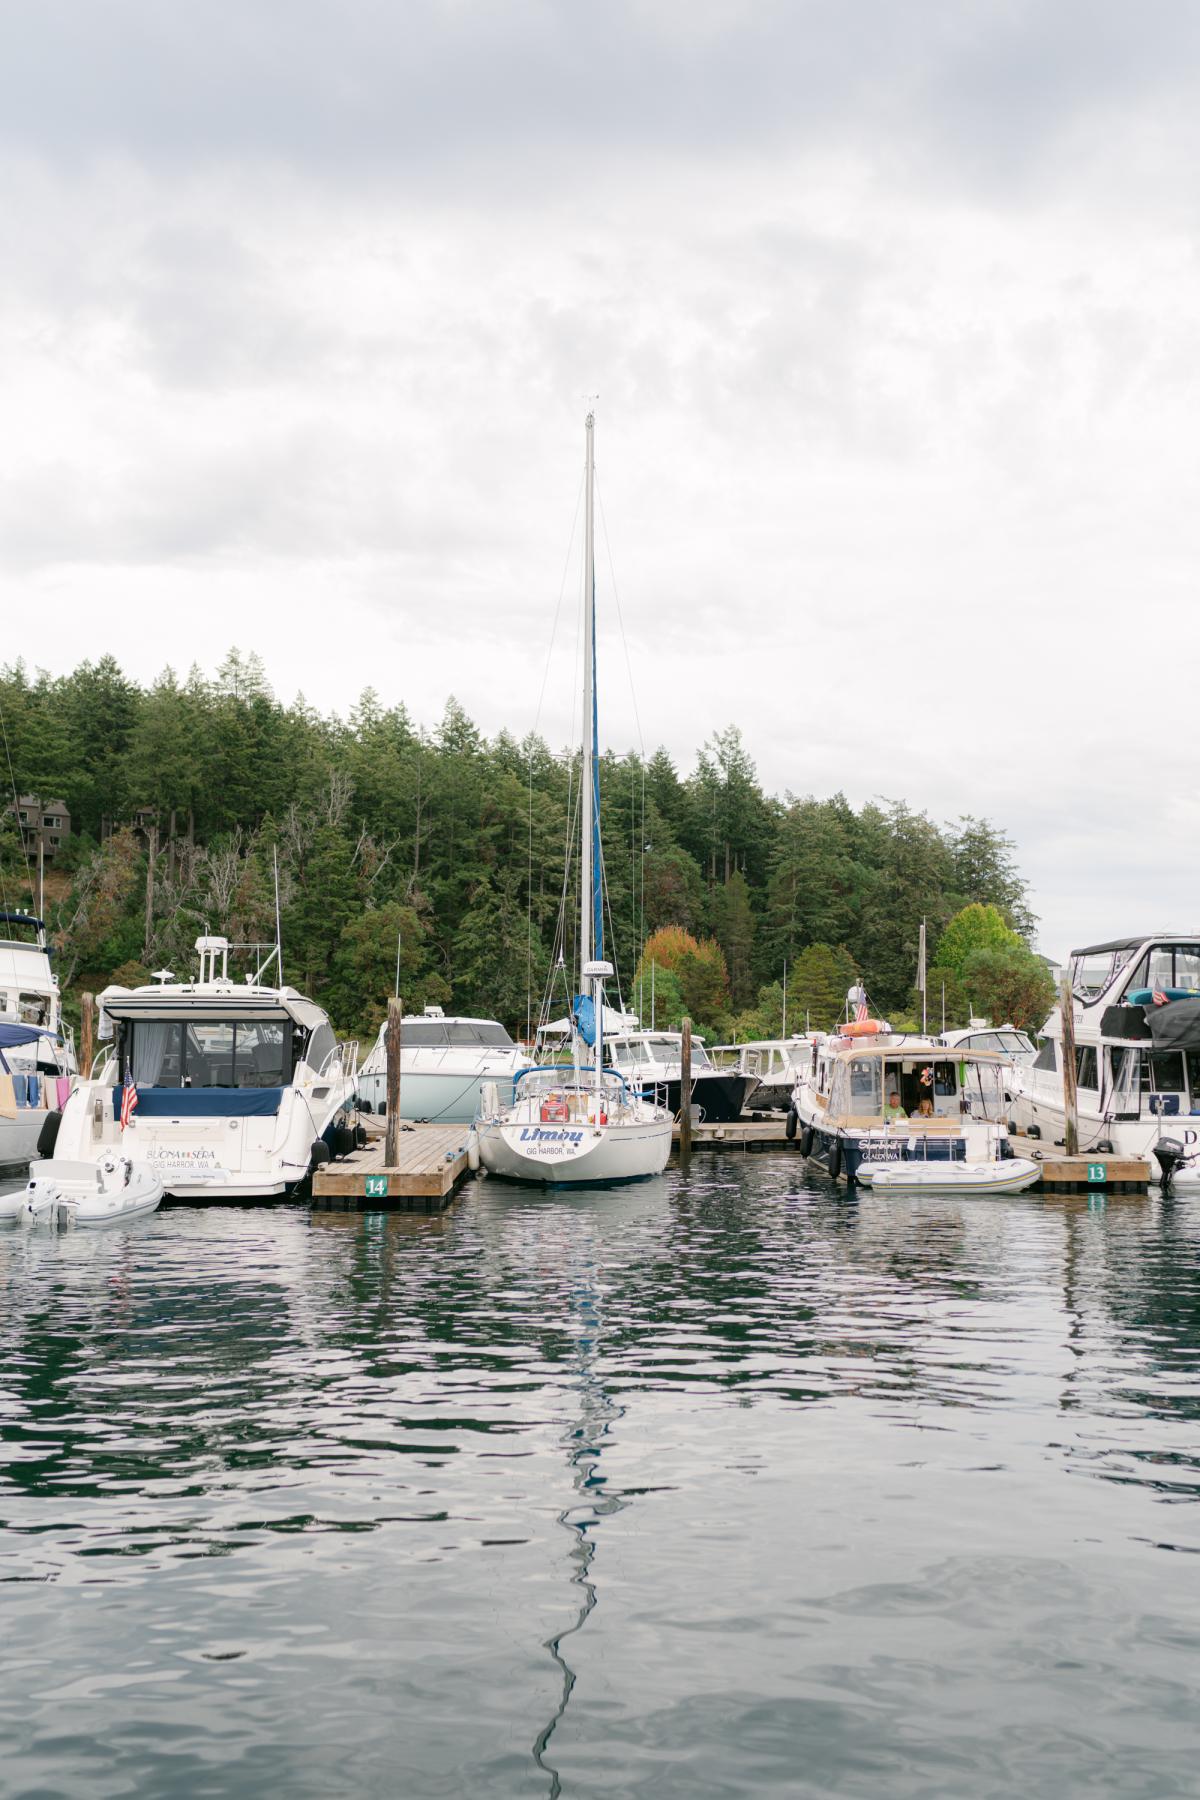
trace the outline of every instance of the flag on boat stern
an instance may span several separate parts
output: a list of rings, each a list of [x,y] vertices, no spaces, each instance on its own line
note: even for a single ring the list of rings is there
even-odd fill
[[[133,1113],[138,1104],[138,1092],[131,1073],[128,1073],[123,1088],[120,1115],[120,1127],[123,1131],[129,1124]]]
[[[1153,991],[1152,999],[1155,1006],[1160,1006],[1168,1004],[1168,995],[1164,992],[1157,989]]]

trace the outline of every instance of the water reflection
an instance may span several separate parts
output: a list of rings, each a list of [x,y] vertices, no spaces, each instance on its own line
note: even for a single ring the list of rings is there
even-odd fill
[[[1197,1740],[1178,1660],[1200,1645],[1168,1551],[1199,1549],[1200,1203],[1159,1197],[1066,1201],[849,1198],[826,1184],[801,1185],[792,1157],[695,1157],[690,1178],[565,1199],[479,1183],[442,1218],[174,1207],[111,1234],[0,1232],[0,1579],[10,1597],[0,1655],[0,1718],[13,1736],[6,1777],[15,1791],[176,1791],[219,1767],[214,1793],[252,1793],[265,1777],[290,1793],[744,1793],[1062,1793],[1061,1719],[1071,1717],[1079,1792],[1185,1792]],[[99,1671],[116,1662],[127,1728],[115,1733]],[[51,1699],[56,1685],[75,1694],[72,1742]]]

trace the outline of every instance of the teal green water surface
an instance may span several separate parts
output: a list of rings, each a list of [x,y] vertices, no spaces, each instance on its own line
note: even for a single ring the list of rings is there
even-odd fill
[[[1200,1199],[852,1199],[804,1181],[792,1155],[710,1155],[635,1189],[540,1195],[481,1180],[442,1218],[314,1213],[307,1206],[172,1209],[105,1233],[0,1227],[0,1793],[15,1800],[255,1796],[872,1796],[1194,1796],[1200,1788]]]

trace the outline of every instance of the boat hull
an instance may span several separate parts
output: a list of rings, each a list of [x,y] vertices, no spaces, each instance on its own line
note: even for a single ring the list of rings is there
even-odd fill
[[[0,1167],[20,1168],[29,1163],[37,1154],[38,1144],[42,1128],[47,1118],[54,1115],[45,1110],[21,1108],[16,1119],[0,1117]]]
[[[504,1123],[496,1120],[482,1122],[476,1127],[481,1165],[488,1173],[509,1180],[541,1186],[587,1186],[642,1180],[662,1172],[669,1158],[672,1141],[672,1121],[668,1118],[602,1126],[546,1126]]]
[[[512,1103],[513,1075],[508,1071],[499,1076],[487,1068],[458,1073],[448,1072],[409,1071],[401,1068],[401,1116],[406,1120],[419,1123],[471,1124],[480,1110],[480,1089],[485,1082],[495,1083],[502,1106]],[[358,1096],[363,1109],[381,1114],[386,1108],[386,1073],[374,1072],[359,1075]]]
[[[878,1193],[1011,1194],[1025,1191],[1037,1181],[1041,1173],[1040,1165],[1029,1159],[1013,1157],[989,1163],[948,1163],[941,1165],[913,1161],[882,1165],[863,1164],[859,1167],[856,1178],[859,1185]]]
[[[701,1123],[731,1123],[741,1118],[747,1094],[755,1084],[755,1078],[730,1071],[705,1072],[693,1077],[691,1095],[692,1106]],[[662,1103],[673,1116],[678,1117],[682,1107],[680,1078],[676,1077],[645,1087],[642,1096],[648,1099],[660,1098]]]

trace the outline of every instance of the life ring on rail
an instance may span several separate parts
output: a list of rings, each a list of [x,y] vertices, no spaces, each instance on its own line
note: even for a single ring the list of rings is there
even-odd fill
[[[800,1150],[806,1159],[811,1155],[816,1132],[811,1124],[806,1127],[801,1139]]]
[[[882,1021],[873,1019],[848,1021],[837,1029],[842,1037],[855,1038],[863,1038],[878,1035],[885,1031],[885,1026]]]
[[[835,1137],[828,1155],[828,1166],[830,1177],[835,1181],[840,1177],[842,1166],[842,1144],[840,1138]]]

